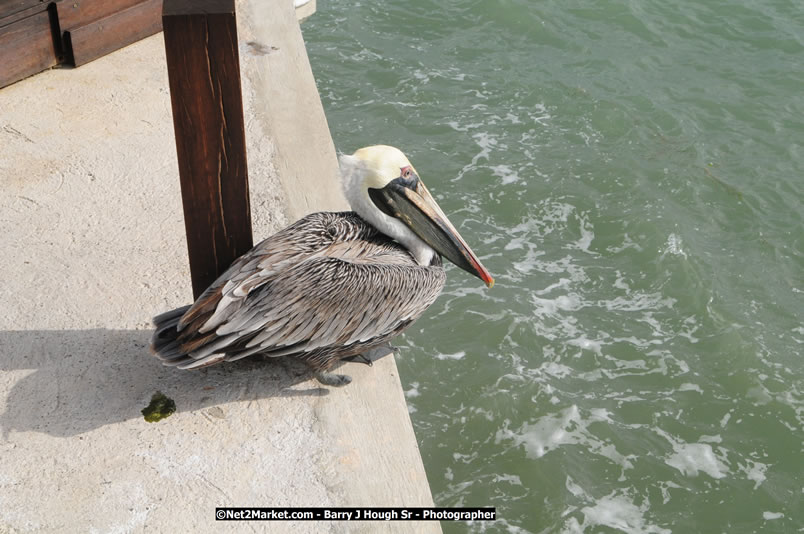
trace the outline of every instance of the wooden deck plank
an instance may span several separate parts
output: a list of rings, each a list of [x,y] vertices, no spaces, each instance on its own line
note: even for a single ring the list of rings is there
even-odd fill
[[[120,48],[126,46],[160,31],[162,26],[161,15],[162,0],[146,0],[130,7],[113,13],[93,22],[80,26],[68,29],[63,25],[67,57],[68,62],[76,66],[80,66]]]
[[[54,44],[49,11],[41,11],[0,28],[0,88],[49,68],[57,64],[57,54]]]

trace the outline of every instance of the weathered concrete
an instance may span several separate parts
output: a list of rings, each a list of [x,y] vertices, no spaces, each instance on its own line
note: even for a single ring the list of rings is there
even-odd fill
[[[345,370],[355,380],[348,388],[322,389],[299,363],[255,359],[195,372],[165,368],[147,354],[150,315],[189,302],[191,298],[162,36],[157,35],[78,69],[49,71],[0,91],[0,270],[2,274],[0,327],[0,531],[131,532],[197,532],[253,530],[277,532],[440,532],[437,523],[215,523],[215,505],[354,506],[433,505],[392,357],[385,358],[371,367],[348,363]],[[255,238],[264,237],[300,215],[316,209],[341,209],[345,204],[338,187],[335,155],[291,4],[255,1],[238,3]],[[146,423],[140,413],[157,389],[176,401],[178,412],[160,423]]]
[[[296,12],[296,17],[300,22],[304,20],[315,13],[317,9],[317,4],[316,0],[294,0],[294,4]]]

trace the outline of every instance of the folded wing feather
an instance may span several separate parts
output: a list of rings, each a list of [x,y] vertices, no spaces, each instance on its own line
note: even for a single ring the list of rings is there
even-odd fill
[[[184,315],[179,324],[179,341],[191,360],[182,363],[182,367],[195,367],[223,360],[234,360],[259,352],[274,356],[331,350],[389,336],[422,314],[440,293],[444,283],[444,272],[440,265],[419,266],[404,248],[377,232],[353,213],[314,213],[264,241],[234,263]]]

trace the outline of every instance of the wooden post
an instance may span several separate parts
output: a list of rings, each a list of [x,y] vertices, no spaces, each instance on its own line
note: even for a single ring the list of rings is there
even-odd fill
[[[193,290],[195,299],[238,257],[253,246],[246,161],[246,150],[234,0],[164,0],[162,18],[186,231]]]

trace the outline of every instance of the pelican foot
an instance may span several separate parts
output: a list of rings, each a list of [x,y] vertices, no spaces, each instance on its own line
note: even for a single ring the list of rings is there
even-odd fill
[[[352,380],[351,376],[331,373],[320,371],[315,374],[315,377],[321,384],[333,387],[342,387],[348,385]]]
[[[343,358],[343,361],[354,362],[365,364],[369,366],[373,366],[373,361],[370,357],[365,354],[361,353],[356,355]]]
[[[373,362],[385,356],[390,352],[397,354],[399,353],[400,349],[389,344],[384,344],[368,350],[360,354],[343,358],[343,361],[362,363],[373,367]]]

